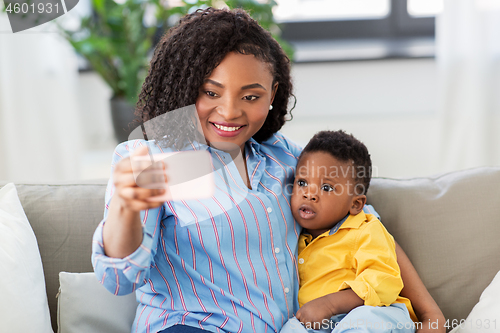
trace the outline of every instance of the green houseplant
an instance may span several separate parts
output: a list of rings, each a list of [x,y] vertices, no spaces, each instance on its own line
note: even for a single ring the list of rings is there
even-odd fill
[[[70,31],[60,26],[61,32],[79,54],[86,58],[92,68],[99,74],[112,90],[111,109],[115,134],[119,142],[127,140],[128,135],[133,128],[128,128],[134,117],[133,112],[137,97],[148,69],[148,65],[155,43],[163,33],[176,23],[180,17],[199,8],[228,6],[230,8],[242,8],[246,10],[266,29],[272,32],[276,39],[281,43],[288,54],[292,56],[292,48],[279,38],[280,29],[273,19],[272,9],[276,4],[274,0],[259,1],[250,0],[179,0],[175,2],[163,0],[91,0],[93,11],[91,15],[82,19],[79,29]]]

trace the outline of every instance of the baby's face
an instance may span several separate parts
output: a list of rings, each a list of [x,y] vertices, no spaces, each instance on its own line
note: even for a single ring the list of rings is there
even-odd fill
[[[306,229],[315,237],[330,229],[347,215],[353,205],[355,183],[353,180],[353,166],[349,163],[341,162],[328,153],[322,152],[311,152],[305,154],[299,161],[296,174],[291,201],[292,213],[295,219],[302,227]]]

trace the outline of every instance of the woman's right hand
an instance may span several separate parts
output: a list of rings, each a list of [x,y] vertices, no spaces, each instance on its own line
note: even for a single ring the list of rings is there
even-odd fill
[[[147,209],[156,208],[162,205],[164,202],[158,202],[148,201],[149,198],[163,194],[166,190],[161,187],[166,185],[165,165],[161,162],[157,162],[141,172],[141,166],[136,162],[137,158],[142,156],[147,157],[148,153],[147,147],[141,146],[134,151],[131,157],[123,159],[114,166],[113,179],[115,190],[111,199],[106,220],[103,227],[103,240],[104,250],[107,256],[117,258],[123,258],[133,253],[140,246],[143,237],[142,224],[140,217],[140,212]]]
[[[151,165],[148,159],[148,150],[146,146],[141,146],[134,151],[131,157],[125,158],[116,164],[113,174],[113,180],[115,188],[114,198],[116,195],[118,203],[122,209],[137,212],[144,210],[161,206],[164,202],[156,202],[148,201],[149,198],[163,194],[165,191],[166,178],[165,171],[165,166],[163,162],[156,162]],[[145,157],[144,162],[139,162],[140,157]]]

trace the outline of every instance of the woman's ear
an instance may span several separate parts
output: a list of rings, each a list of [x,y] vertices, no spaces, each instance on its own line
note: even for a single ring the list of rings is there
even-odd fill
[[[350,209],[350,214],[352,215],[356,215],[360,213],[362,211],[364,206],[366,202],[366,195],[354,195],[353,198],[352,205]]]
[[[275,82],[272,89],[272,92],[270,104],[272,104],[274,100],[278,87],[278,82]]]

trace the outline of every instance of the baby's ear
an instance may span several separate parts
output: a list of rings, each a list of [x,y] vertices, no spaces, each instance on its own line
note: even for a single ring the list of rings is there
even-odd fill
[[[350,209],[350,214],[352,215],[356,215],[360,213],[363,209],[364,206],[366,202],[366,195],[354,195],[352,201],[352,205]]]

